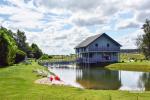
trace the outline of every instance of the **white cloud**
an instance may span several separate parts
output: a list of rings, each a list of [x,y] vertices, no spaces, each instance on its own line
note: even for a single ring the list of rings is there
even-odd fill
[[[140,28],[140,24],[137,22],[133,20],[135,19],[127,20],[123,20],[125,19],[121,20],[120,20],[118,24],[116,26],[117,30],[124,29],[126,29],[131,28],[129,29],[134,28],[138,28],[139,29]]]
[[[105,19],[100,17],[101,16],[94,16],[87,18],[83,18],[79,17],[75,19],[72,20],[72,22],[79,26],[90,26],[97,25],[101,25],[106,23],[106,20]]]
[[[115,31],[116,33],[123,29],[128,33],[124,34],[120,33],[119,32],[120,36],[116,36],[118,40],[123,46],[123,48],[135,48],[134,38],[140,33],[144,33],[138,30],[144,22],[146,18],[150,18],[150,5],[149,7],[150,1],[148,0],[3,0],[9,2],[10,5],[0,4],[0,19],[1,25],[14,30],[20,29],[26,32],[27,38],[30,43],[37,43],[41,47],[44,52],[51,54],[66,54],[73,53],[75,49],[73,49],[76,45],[87,37],[98,33],[105,32]],[[120,13],[125,13],[124,17],[120,17]],[[135,29],[131,32],[127,32],[129,31],[125,29]],[[134,15],[129,17],[128,16],[129,13]],[[5,19],[5,15],[9,15],[9,17]],[[113,36],[114,33],[110,34]],[[124,18],[126,14],[127,17]]]
[[[136,44],[136,40],[138,36],[144,34],[144,32],[140,29],[141,30],[136,30],[136,31],[132,33],[128,33],[124,35],[117,39],[120,44],[122,45],[122,49],[136,49],[137,48]]]

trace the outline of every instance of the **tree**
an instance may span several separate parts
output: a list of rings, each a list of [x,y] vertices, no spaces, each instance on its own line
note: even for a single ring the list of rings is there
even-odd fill
[[[39,59],[42,55],[43,53],[42,52],[37,45],[33,43],[31,46],[32,48],[32,52],[34,56],[34,58]]]
[[[25,47],[27,47],[26,42],[26,38],[25,33],[20,31],[21,30],[17,30],[17,35],[16,33],[15,39],[19,49],[25,52],[27,52],[27,48]]]
[[[17,30],[17,32],[14,36],[15,39],[19,49],[26,53],[27,57],[30,58],[34,58],[34,56],[32,52],[33,51],[31,46],[29,46],[29,45],[26,41],[26,37],[24,32],[22,32],[19,30]]]
[[[26,53],[18,49],[16,53],[15,63],[18,63],[24,60],[25,60],[26,54]]]
[[[35,57],[37,59],[41,57],[42,56],[42,52],[36,44],[32,44],[30,47],[29,45],[26,41],[26,38],[25,33],[18,30],[17,33],[13,33],[12,31],[7,29],[3,27],[0,27],[0,65],[4,66],[9,65],[11,65],[15,63],[18,63],[24,60],[27,54],[27,56],[33,58]]]
[[[15,41],[12,36],[13,35],[8,34],[11,32],[6,29],[2,27],[0,29],[0,65],[4,65],[2,66],[8,65],[12,65],[15,61],[16,54],[16,50],[18,49]]]
[[[150,20],[146,20],[145,24],[144,24],[142,29],[143,29],[145,34],[144,34],[140,36],[138,36],[136,43],[139,48],[143,53],[145,55],[146,59],[149,59],[150,61]]]
[[[47,54],[43,54],[40,58],[40,60],[47,60],[51,58],[52,57]]]

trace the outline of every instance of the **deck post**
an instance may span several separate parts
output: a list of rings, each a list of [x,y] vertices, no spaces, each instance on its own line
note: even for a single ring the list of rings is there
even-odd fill
[[[117,53],[118,63],[120,60],[120,55],[121,54]]]
[[[98,63],[98,52],[96,52],[96,63]]]
[[[89,51],[88,53],[88,64],[89,62]]]
[[[118,52],[118,62],[122,61],[120,59],[120,52]]]
[[[81,59],[81,53],[79,53],[79,59]]]
[[[104,52],[102,52],[102,58],[101,62],[103,62]]]

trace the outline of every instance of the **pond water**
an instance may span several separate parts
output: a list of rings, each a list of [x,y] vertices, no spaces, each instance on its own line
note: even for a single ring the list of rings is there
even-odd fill
[[[53,72],[61,78],[66,84],[70,84],[71,86],[83,88],[90,89],[108,90],[127,90],[146,91],[150,90],[150,74],[149,72],[145,72],[127,71],[115,71],[104,69],[91,68],[87,67],[77,68],[78,67],[74,64],[70,65],[65,65],[65,67],[60,65],[59,64],[59,68],[58,65],[49,65],[49,70]]]

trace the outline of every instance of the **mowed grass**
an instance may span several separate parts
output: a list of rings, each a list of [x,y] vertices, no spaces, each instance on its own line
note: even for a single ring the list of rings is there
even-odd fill
[[[111,64],[105,67],[111,70],[124,70],[135,71],[139,71],[150,72],[150,61],[145,61],[141,62],[131,62],[117,63]]]
[[[150,72],[150,61],[145,60],[144,61],[145,57],[143,54],[139,53],[121,53],[120,58],[122,59],[120,59],[122,63],[117,63],[111,64],[105,67],[106,68],[112,70],[122,70],[135,71],[139,71]],[[130,62],[130,59],[133,59],[133,62]]]
[[[128,62],[130,59],[133,59],[137,61],[141,61],[142,59],[142,62],[145,58],[145,56],[141,53],[121,53],[120,56],[121,60],[120,58],[120,61]]]
[[[56,85],[51,86],[35,84],[34,82],[35,80],[40,78],[41,77],[37,77],[35,73],[32,73],[32,70],[38,68],[41,69],[45,68],[41,66],[34,62],[30,65],[20,64],[4,68],[0,68],[0,100],[149,100],[150,96],[150,92],[138,93],[132,93],[127,91],[109,90],[94,90],[82,89],[64,86],[54,86]]]

